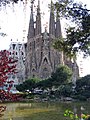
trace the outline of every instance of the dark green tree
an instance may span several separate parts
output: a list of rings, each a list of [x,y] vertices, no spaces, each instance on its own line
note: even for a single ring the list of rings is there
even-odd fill
[[[25,91],[29,90],[30,91],[34,91],[32,90],[36,87],[36,83],[40,80],[36,78],[31,78],[29,79],[28,79],[21,84],[16,87],[17,90],[20,91]]]
[[[65,84],[71,81],[72,75],[72,71],[68,66],[64,65],[60,65],[56,70],[57,71],[53,72],[51,76],[52,80],[54,86],[59,86],[63,84]]]
[[[36,87],[43,89],[52,89],[54,87],[58,87],[63,84],[65,84],[71,82],[72,75],[72,71],[68,66],[64,65],[60,65],[60,67],[59,65],[55,72],[54,72],[50,75],[52,76],[44,80],[39,81],[36,85]]]
[[[87,98],[85,99],[90,98],[90,75],[86,75],[88,76],[83,77],[78,80],[77,79],[76,86],[76,93],[77,91],[76,95],[82,97]]]
[[[36,82],[36,87],[40,88],[41,89],[49,89],[47,88],[51,89],[53,85],[52,84],[52,78],[50,77],[44,80],[42,80],[37,83]]]
[[[67,97],[71,97],[72,93],[72,84],[70,82],[69,84],[63,85],[60,86],[58,91],[61,97],[62,96]]]

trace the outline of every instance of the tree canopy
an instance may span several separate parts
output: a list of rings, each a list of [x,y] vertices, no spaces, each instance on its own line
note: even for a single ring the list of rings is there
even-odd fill
[[[25,91],[29,90],[30,91],[34,91],[32,90],[36,87],[36,83],[40,81],[38,78],[32,78],[28,79],[21,84],[17,85],[16,88],[17,90],[21,91]]]
[[[57,2],[54,4],[56,12],[57,12],[58,16],[59,17],[63,17],[70,21],[70,23],[73,22],[73,28],[70,24],[66,29],[66,37],[64,38],[58,38],[54,44],[54,47],[59,50],[64,51],[65,54],[71,56],[75,55],[77,52],[81,51],[85,54],[83,55],[90,55],[90,9],[89,11],[86,7],[86,5],[76,3],[70,0],[59,0],[61,1]]]
[[[85,99],[86,99],[90,98],[90,75],[86,75],[88,76],[83,77],[78,80],[77,79],[76,86],[76,91],[77,99],[79,97]]]
[[[57,71],[52,72],[51,77],[46,79],[39,82],[38,82],[36,86],[39,88],[44,89],[48,89],[46,88],[52,89],[54,87],[59,87],[61,85],[71,82],[72,75],[72,71],[71,70],[68,66],[64,65],[59,65],[61,66],[57,66],[59,67],[55,70]]]
[[[71,81],[72,73],[71,69],[67,66],[65,65],[60,65],[56,70],[56,71],[52,73],[51,77],[54,85],[59,86],[62,84],[63,84],[67,83]]]

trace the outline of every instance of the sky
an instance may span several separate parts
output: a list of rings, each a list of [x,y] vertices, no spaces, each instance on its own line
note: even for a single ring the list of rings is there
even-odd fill
[[[9,49],[9,46],[11,42],[11,38],[12,40],[12,42],[26,42],[27,40],[27,35],[29,22],[30,16],[30,2],[28,2],[27,6],[24,6],[23,8],[23,4],[24,3],[20,2],[19,3],[14,5],[14,7],[10,5],[6,6],[8,7],[3,7],[0,11],[0,28],[1,26],[0,32],[2,32],[6,33],[6,36],[5,37],[1,37],[0,35],[0,50],[7,49]],[[51,0],[40,0],[41,14],[41,18],[43,22],[42,23],[42,29],[43,27],[42,31],[44,31],[45,26],[48,26],[49,22],[49,14],[48,3],[49,5]],[[88,59],[83,59],[81,54],[80,56],[79,54],[77,61],[78,66],[79,64],[80,74],[81,77],[86,75],[89,74],[90,74],[90,57],[86,58]],[[81,2],[87,5],[87,8],[90,9],[90,0],[76,0],[74,1]],[[61,25],[63,34],[64,34],[64,27],[65,25],[63,21],[61,21]],[[36,10],[36,6],[34,4],[34,11]],[[36,3],[37,5],[37,1],[39,0],[36,0]],[[36,14],[35,12],[34,14]],[[48,30],[48,27],[47,28]]]

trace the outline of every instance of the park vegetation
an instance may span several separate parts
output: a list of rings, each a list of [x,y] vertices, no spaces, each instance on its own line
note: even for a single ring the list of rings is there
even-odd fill
[[[24,97],[33,98],[30,96],[34,96],[33,97],[37,95],[39,95],[40,98],[46,98],[48,100],[52,99],[54,100],[58,99],[56,100],[66,100],[63,98],[72,98],[69,100],[86,100],[90,99],[90,75],[84,76],[86,77],[79,78],[76,82],[76,87],[74,91],[73,92],[72,76],[72,72],[70,68],[65,65],[65,66],[60,65],[56,70],[56,71],[51,74],[51,77],[48,78],[43,80],[40,80],[36,78],[31,78],[27,80],[21,84],[16,87],[18,91],[26,93],[29,93]],[[39,91],[36,91],[37,90]]]

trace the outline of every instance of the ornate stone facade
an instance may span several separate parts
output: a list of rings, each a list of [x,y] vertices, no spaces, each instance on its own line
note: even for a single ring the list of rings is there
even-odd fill
[[[56,18],[56,22],[55,20],[52,9],[52,1],[51,3],[51,7],[49,23],[49,34],[46,29],[46,27],[44,33],[41,32],[41,22],[40,5],[40,1],[38,0],[37,13],[36,17],[36,21],[34,21],[33,12],[33,2],[31,5],[31,11],[29,27],[28,32],[27,43],[26,60],[26,78],[38,77],[39,78],[44,79],[49,77],[50,75],[51,77],[51,73],[55,71],[55,70],[59,64],[65,64],[69,66],[73,69],[73,65],[71,61],[65,58],[64,57],[63,52],[58,52],[58,51],[54,49],[52,45],[55,39],[55,38],[62,37],[61,27],[60,20],[57,16]],[[78,66],[77,69],[78,71]]]
[[[34,23],[33,12],[33,2],[31,6],[31,11],[29,27],[28,31],[27,44],[26,61],[26,78],[37,77],[43,79],[48,78],[51,74],[57,67],[60,64],[62,64],[62,52],[59,52],[54,49],[52,45],[52,44],[54,41],[56,37],[58,37],[62,36],[61,33],[61,27],[59,17],[58,19],[57,17],[55,22],[54,16],[51,8],[50,14],[49,29],[49,34],[46,29],[45,27],[45,32],[43,33],[41,33],[41,21],[40,6],[40,2],[38,1],[37,13],[36,17],[36,21]],[[52,6],[52,3],[51,4]]]

